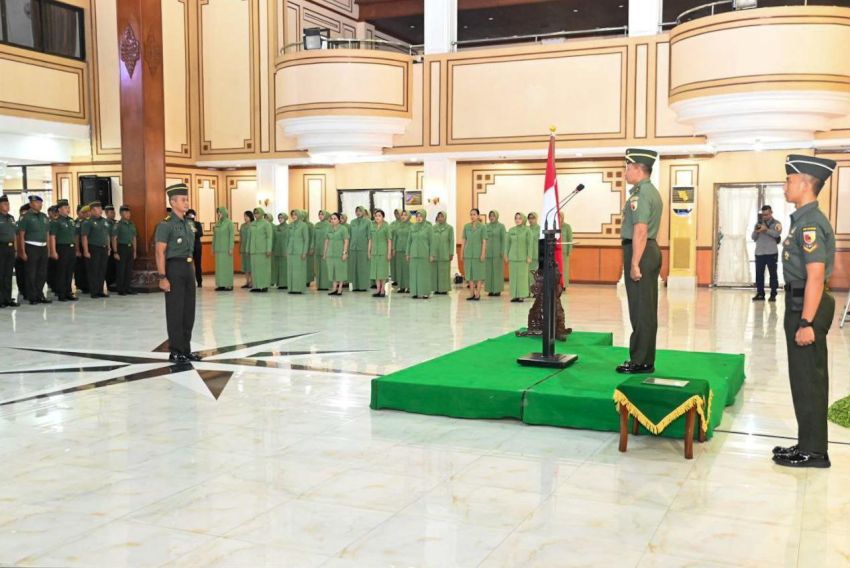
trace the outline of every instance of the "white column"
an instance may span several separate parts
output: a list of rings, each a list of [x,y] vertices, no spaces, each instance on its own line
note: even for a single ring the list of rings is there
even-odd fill
[[[270,204],[268,212],[272,214],[276,220],[278,212],[289,212],[289,169],[288,165],[283,165],[270,161],[262,161],[257,163],[257,186],[258,196],[269,200]]]
[[[458,228],[457,223],[457,166],[455,160],[443,158],[424,159],[423,194],[423,202],[428,213],[428,219],[435,223],[437,211],[442,210],[446,212],[447,223],[455,229],[457,235]],[[452,265],[452,271],[458,266],[456,257]],[[438,203],[433,203],[434,199],[438,199]]]
[[[457,0],[424,0],[424,48],[426,54],[448,53],[454,50],[453,42],[457,40]]]
[[[629,12],[628,16],[628,32],[629,36],[636,36],[657,35],[660,30],[660,25],[662,22],[662,0],[629,0],[628,5]]]
[[[0,161],[0,195],[4,194],[3,193],[4,186],[6,173],[7,163],[3,161]]]

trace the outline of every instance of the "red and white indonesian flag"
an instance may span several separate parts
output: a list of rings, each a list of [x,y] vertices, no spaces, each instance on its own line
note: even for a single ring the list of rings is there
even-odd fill
[[[546,217],[541,219],[539,223],[541,230],[539,237],[541,239],[545,238],[542,231],[544,227],[553,228],[557,230],[556,238],[555,257],[561,276],[561,285],[563,286],[563,276],[564,272],[560,226],[558,215],[560,201],[555,163],[555,135],[553,131],[550,138],[544,188],[543,205],[541,212]],[[542,266],[543,259],[541,256],[540,261]]]

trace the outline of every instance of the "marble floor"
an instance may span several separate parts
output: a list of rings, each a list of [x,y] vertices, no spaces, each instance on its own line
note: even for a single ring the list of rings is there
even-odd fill
[[[850,562],[850,431],[830,426],[832,470],[787,470],[772,465],[769,449],[795,436],[796,428],[787,381],[781,304],[752,304],[749,291],[703,289],[678,295],[661,291],[659,347],[747,354],[748,381],[713,440],[697,447],[694,461],[681,458],[681,442],[644,436],[631,440],[628,454],[618,453],[616,434],[529,426],[513,421],[468,421],[368,409],[371,378],[523,326],[529,304],[511,304],[506,297],[468,303],[460,292],[422,302],[398,295],[377,301],[367,294],[290,296],[279,292],[217,294],[207,287],[199,295],[195,347],[209,357],[193,367],[172,368],[158,349],[165,339],[162,297],[139,296],[0,311],[0,566],[71,567],[282,567],[747,566],[847,566]],[[577,330],[614,331],[616,344],[623,345],[629,332],[623,288],[573,285],[566,300],[569,321]],[[832,400],[850,393],[850,327],[842,331],[835,324],[829,338]]]

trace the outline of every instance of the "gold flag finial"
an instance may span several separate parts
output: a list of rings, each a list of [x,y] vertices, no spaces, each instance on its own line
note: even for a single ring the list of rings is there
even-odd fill
[[[553,134],[557,131],[556,126],[552,125],[551,124],[549,128],[550,132],[551,133]]]

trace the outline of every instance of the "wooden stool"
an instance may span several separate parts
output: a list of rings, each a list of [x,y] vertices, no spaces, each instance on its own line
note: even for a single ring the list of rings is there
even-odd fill
[[[696,407],[691,407],[685,415],[684,454],[685,459],[693,459],[693,451],[694,429],[697,424],[697,420],[699,420],[698,429],[698,438],[700,443],[704,442],[706,438],[702,418],[698,418]],[[625,404],[618,404],[620,417],[620,431],[619,452],[626,452],[627,450],[629,431],[629,419],[630,415]],[[639,429],[639,422],[637,417],[632,417],[632,434],[638,435]]]

